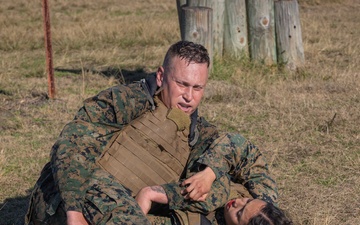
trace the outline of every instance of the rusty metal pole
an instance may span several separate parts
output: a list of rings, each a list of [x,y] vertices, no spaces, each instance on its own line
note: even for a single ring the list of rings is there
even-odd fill
[[[52,99],[55,97],[55,92],[54,71],[53,67],[52,48],[51,40],[50,19],[50,15],[49,11],[48,0],[42,0],[43,6],[44,29],[44,30],[46,57],[46,69],[48,76],[48,90],[49,98]]]

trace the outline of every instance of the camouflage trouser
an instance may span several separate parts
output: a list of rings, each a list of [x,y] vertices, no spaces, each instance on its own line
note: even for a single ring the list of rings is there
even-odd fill
[[[110,225],[114,224],[133,225],[143,224],[146,225],[150,225],[151,223],[142,212],[139,206],[136,202],[134,198],[130,195],[129,191],[110,177],[108,173],[102,170],[94,171],[93,178],[89,180],[88,185],[82,206],[82,212],[89,224]],[[43,170],[41,176],[36,184],[31,197],[28,212],[25,219],[25,224],[32,225],[44,225],[42,224],[61,225],[66,224],[66,214],[62,200],[59,194],[56,190],[51,172],[51,168],[48,164]]]

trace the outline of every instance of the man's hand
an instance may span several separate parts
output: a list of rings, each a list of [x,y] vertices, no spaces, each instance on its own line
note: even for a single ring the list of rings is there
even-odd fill
[[[67,218],[67,224],[70,225],[88,225],[88,224],[83,215],[81,212],[73,211],[68,211],[66,212]]]
[[[183,190],[181,194],[184,195],[186,199],[190,199],[194,201],[204,201],[211,188],[213,182],[216,178],[216,176],[212,169],[210,167],[206,167],[204,170],[197,173],[191,177],[182,182],[182,186],[186,187],[187,188]]]
[[[144,214],[147,215],[151,208],[152,201],[153,202],[154,202],[162,204],[168,204],[168,198],[164,190],[161,186],[149,186],[140,190],[138,194],[136,195],[135,200],[137,201],[141,208]]]

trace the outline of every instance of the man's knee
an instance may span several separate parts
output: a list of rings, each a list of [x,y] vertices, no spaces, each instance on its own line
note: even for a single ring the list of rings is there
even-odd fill
[[[101,174],[96,174],[97,179],[89,182],[90,186],[86,192],[83,208],[83,213],[86,219],[92,224],[149,224],[139,205],[137,203],[135,199],[131,196],[131,192],[120,184],[116,182],[108,182],[105,175]]]
[[[66,224],[66,213],[61,204],[51,205],[44,201],[43,194],[40,189],[36,186],[31,196],[27,213],[25,217],[25,225],[43,225],[47,224],[56,225],[61,225]]]

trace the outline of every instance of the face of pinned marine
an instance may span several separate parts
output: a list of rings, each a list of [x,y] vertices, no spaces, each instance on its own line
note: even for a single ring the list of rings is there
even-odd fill
[[[227,225],[244,225],[248,224],[249,220],[253,217],[259,214],[261,210],[267,203],[261,200],[257,199],[241,198],[236,198],[238,199],[233,199],[229,201],[226,205],[224,210],[224,214],[225,220]]]

